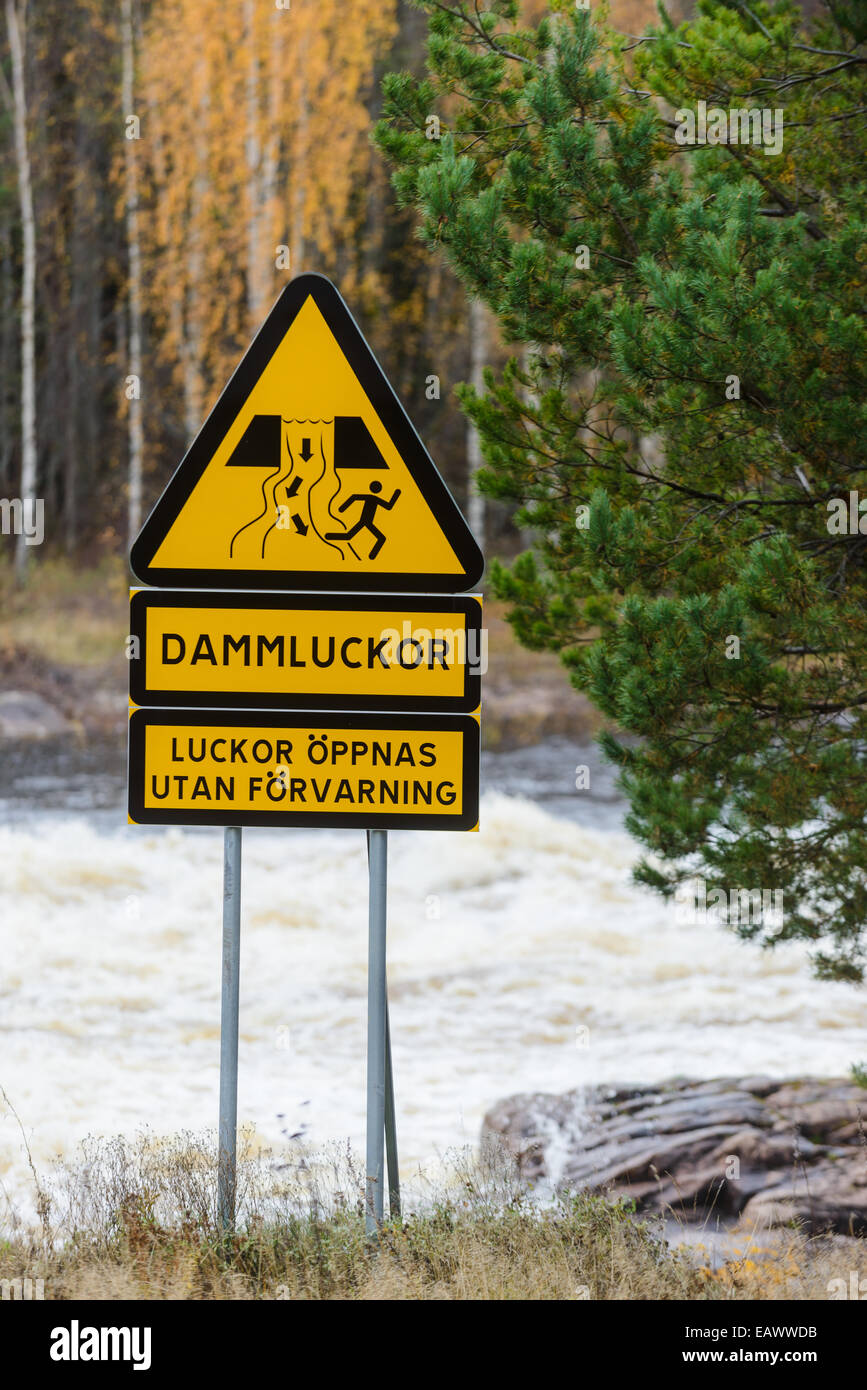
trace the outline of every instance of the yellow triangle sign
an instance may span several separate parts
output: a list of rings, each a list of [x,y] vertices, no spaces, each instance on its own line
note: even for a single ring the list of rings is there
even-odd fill
[[[323,277],[309,273],[288,283],[136,539],[130,554],[133,573],[146,584],[203,588],[458,592],[478,584],[484,559],[460,512],[335,286]]]

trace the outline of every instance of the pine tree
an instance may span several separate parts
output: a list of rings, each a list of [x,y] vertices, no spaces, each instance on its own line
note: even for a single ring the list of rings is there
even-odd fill
[[[562,0],[538,24],[522,24],[516,0],[418,0],[429,15],[428,77],[388,76],[378,142],[394,163],[398,200],[418,208],[423,243],[444,253],[471,295],[486,302],[517,354],[481,395],[464,387],[461,402],[482,436],[486,493],[516,504],[515,520],[540,539],[509,568],[495,563],[491,579],[523,644],[561,652],[572,679],[616,725],[602,739],[631,804],[627,825],[648,849],[637,879],[669,895],[696,874],[712,889],[782,891],[783,919],[757,916],[733,925],[762,944],[807,940],[819,976],[861,981],[865,966],[867,742],[867,445],[865,285],[867,278],[867,16],[855,0],[826,0],[810,28],[791,2],[700,0],[695,21],[675,27],[661,8],[659,25],[639,41],[615,35],[588,12]],[[424,138],[429,115],[440,117],[441,139]]]

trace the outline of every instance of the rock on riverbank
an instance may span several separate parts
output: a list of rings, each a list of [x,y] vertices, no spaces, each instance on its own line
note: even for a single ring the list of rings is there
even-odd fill
[[[67,732],[72,726],[61,713],[42,696],[33,691],[0,690],[0,740],[13,739],[43,739]]]
[[[639,1211],[673,1213],[690,1221],[711,1216],[769,1227],[796,1221],[809,1233],[867,1234],[867,1091],[846,1080],[791,1078],[783,1081],[760,1077],[723,1078],[706,1082],[676,1079],[657,1086],[611,1085],[555,1094],[522,1094],[502,1100],[489,1111],[483,1122],[483,1141],[500,1143],[514,1156],[520,1175],[529,1181],[547,1180],[560,1189],[592,1189],[635,1200]]]

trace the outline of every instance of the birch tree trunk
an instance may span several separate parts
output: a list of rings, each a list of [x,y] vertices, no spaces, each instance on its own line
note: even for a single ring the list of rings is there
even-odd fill
[[[471,421],[467,423],[468,498],[467,516],[469,527],[483,551],[485,542],[485,501],[477,488],[477,475],[483,461],[478,431]],[[474,299],[470,302],[469,315],[470,357],[470,382],[476,392],[480,395],[484,388],[483,373],[488,351],[488,329],[485,308],[482,302]]]
[[[247,300],[249,328],[255,328],[261,296],[260,235],[260,174],[262,154],[259,133],[259,74],[254,27],[255,9],[254,0],[245,0],[244,13],[244,28],[248,59],[246,77],[246,158],[248,174],[247,281]]]
[[[141,253],[138,223],[138,189],[137,138],[130,138],[130,130],[125,130],[126,141],[125,162],[125,212],[129,275],[128,298],[128,375],[134,378],[128,404],[129,473],[128,486],[128,540],[131,547],[141,527],[142,519],[142,481],[143,435],[141,389],[142,359],[142,308]],[[135,54],[133,0],[122,0],[122,43],[123,49],[122,102],[125,121],[133,114]]]
[[[535,359],[539,351],[538,344],[526,344],[522,349],[520,355],[522,370],[529,376],[531,375]],[[537,534],[530,528],[519,528],[519,534],[522,548],[528,550],[533,547]],[[535,409],[539,404],[538,395],[531,386],[522,390],[523,399],[531,409]]]
[[[85,246],[94,239],[87,234],[93,229],[85,225],[87,199],[88,195],[82,179],[77,179],[73,186],[70,210],[70,229],[68,242],[69,280],[69,321],[66,340],[66,370],[67,378],[66,401],[65,458],[63,495],[64,549],[71,555],[77,542],[78,516],[80,436],[79,428],[80,406],[83,397],[82,384],[91,360],[90,345],[83,321],[84,307],[94,288],[83,272]],[[76,123],[75,154],[77,168],[84,168],[87,156],[84,123],[80,115]]]
[[[10,211],[4,208],[0,229],[0,246],[2,250],[2,270],[0,276],[2,287],[0,294],[0,381],[10,384],[13,379],[16,350],[14,329],[16,289],[14,283],[12,241],[12,220]],[[0,415],[0,487],[6,492],[11,491],[11,464],[14,454],[14,441],[6,410],[1,410]]]
[[[210,111],[209,74],[207,64],[201,58],[198,71],[199,92],[197,105],[198,115],[194,129],[195,164],[188,207],[188,225],[186,239],[184,307],[182,317],[181,355],[183,364],[183,390],[186,443],[189,449],[201,426],[204,389],[204,325],[203,321],[204,234],[209,188],[208,153],[208,134]]]
[[[12,65],[13,115],[15,154],[22,230],[21,351],[21,430],[22,434],[20,488],[22,508],[35,507],[37,461],[35,403],[35,230],[30,165],[27,140],[27,116],[22,19],[16,0],[6,0],[6,17]],[[26,526],[22,526],[16,545],[15,566],[19,582],[26,576],[29,547],[26,542]]]
[[[292,197],[292,223],[290,239],[291,272],[293,276],[302,273],[306,255],[305,237],[306,189],[305,181],[308,167],[309,117],[308,75],[309,35],[305,28],[300,40],[298,66],[299,90],[297,100],[297,117],[291,173],[293,186]]]
[[[269,308],[273,293],[275,256],[278,242],[284,242],[284,233],[278,226],[278,208],[277,187],[281,150],[281,126],[280,113],[284,74],[283,13],[275,9],[272,15],[268,52],[268,100],[267,133],[262,160],[260,230],[260,302],[257,308],[257,320],[261,313],[264,301],[267,297]],[[259,325],[255,321],[251,326],[255,329]]]

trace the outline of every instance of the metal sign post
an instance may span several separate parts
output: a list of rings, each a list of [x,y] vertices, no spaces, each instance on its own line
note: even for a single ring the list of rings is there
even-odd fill
[[[221,1028],[218,1152],[218,1217],[220,1228],[225,1231],[233,1226],[235,1217],[238,1071],[241,857],[242,829],[235,827],[226,827],[224,833],[223,922],[222,963]]]
[[[400,1217],[401,1210],[396,1128],[396,1117],[388,1000],[386,995],[386,1080],[385,1103],[385,1138],[389,1201],[389,1213],[391,1218]]]
[[[383,1222],[386,1040],[386,907],[387,885],[387,831],[371,830],[368,834],[369,890],[368,1024],[367,1035],[366,1194],[365,1214],[367,1234],[374,1234]]]
[[[336,287],[319,274],[303,274],[287,284],[130,549],[131,569],[149,590],[132,592],[128,787],[130,824],[220,826],[225,830],[217,1202],[219,1228],[230,1231],[236,1219],[241,827],[367,828],[370,879],[365,1227],[372,1234],[383,1224],[386,1160],[390,1215],[401,1214],[386,971],[387,830],[478,830],[482,612],[479,597],[464,592],[482,578],[485,557]]]
[[[367,830],[369,884],[368,1036],[366,1186],[366,1227],[368,1235],[374,1233],[382,1223],[384,1210],[383,1141],[387,1162],[390,1217],[400,1216],[400,1196],[394,1089],[387,987],[386,955],[387,885],[387,831]]]

